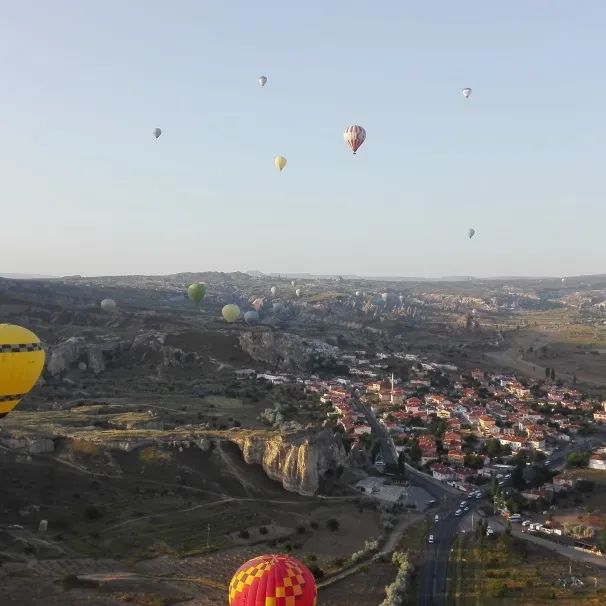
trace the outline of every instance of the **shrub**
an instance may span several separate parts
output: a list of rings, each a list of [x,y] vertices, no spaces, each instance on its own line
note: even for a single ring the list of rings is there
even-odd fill
[[[339,528],[339,522],[336,518],[332,518],[327,521],[326,525],[328,529],[334,532],[336,532]]]
[[[268,530],[267,527],[263,526],[262,525],[259,529],[259,533],[263,535],[264,535],[268,534]]]
[[[100,519],[103,515],[103,511],[95,506],[94,505],[90,505],[85,508],[84,513],[85,518],[89,520],[95,520]]]
[[[250,534],[248,530],[244,529],[245,530],[240,530],[238,534],[239,538],[243,539],[247,539],[250,538]]]

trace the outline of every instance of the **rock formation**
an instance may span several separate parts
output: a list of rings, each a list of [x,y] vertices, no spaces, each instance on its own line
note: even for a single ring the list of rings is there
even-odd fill
[[[328,429],[315,434],[294,437],[278,435],[268,438],[255,435],[235,436],[230,440],[238,444],[247,463],[260,463],[268,477],[281,482],[286,490],[309,496],[316,494],[321,488],[323,480],[336,475],[339,467],[345,463],[347,458],[342,442]]]

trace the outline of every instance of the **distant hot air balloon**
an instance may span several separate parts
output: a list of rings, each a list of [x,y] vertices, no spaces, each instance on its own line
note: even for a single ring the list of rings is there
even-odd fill
[[[157,139],[161,136],[162,132],[160,128],[155,128],[153,132],[154,137]]]
[[[231,580],[229,588],[229,606],[317,606],[317,587],[313,576],[309,569],[296,559],[287,555],[267,554],[249,560],[238,569]]]
[[[564,276],[561,280],[562,283],[565,283],[566,282],[566,278]]]
[[[291,281],[291,286],[294,288],[296,285],[296,281],[294,280]]]
[[[222,315],[226,322],[231,323],[235,322],[240,316],[240,309],[237,305],[233,304],[226,304],[222,309]]]
[[[344,139],[347,145],[349,145],[355,155],[360,146],[364,143],[366,136],[366,132],[364,128],[360,126],[356,125],[352,125],[347,127],[344,132]]]
[[[275,303],[274,301],[272,308],[274,313],[278,313],[283,309],[283,305],[281,302],[277,301]]]
[[[297,288],[295,291],[296,296],[299,297],[300,297],[302,292],[300,288]]]
[[[401,304],[402,302],[403,304],[404,296],[400,294],[399,296],[399,300]]]
[[[389,296],[390,295],[386,292],[384,292],[383,294],[382,292],[381,299],[382,297],[383,302],[387,303]]]
[[[287,163],[287,159],[284,157],[279,155],[275,158],[274,162],[276,167],[279,171],[283,170]]]
[[[267,77],[265,76],[261,76],[258,78],[258,82],[261,87],[263,87],[266,85],[267,81]]]
[[[356,291],[355,294],[356,297],[360,297],[361,293],[360,291]]]
[[[470,96],[472,92],[472,89],[467,87],[462,90],[462,95],[463,93],[464,97],[468,99]]]
[[[259,315],[257,311],[251,311],[253,310],[245,312],[244,316],[244,320],[247,324],[252,325],[258,323],[259,319]]]
[[[273,286],[270,289],[271,294],[274,296],[277,294],[277,287]]]
[[[468,231],[468,236],[470,240],[474,235],[475,233],[475,229],[471,228]]]
[[[112,299],[103,299],[100,304],[101,309],[104,311],[112,312],[116,311],[117,307],[117,306],[116,302]]]
[[[189,298],[197,305],[202,301],[206,293],[206,288],[203,284],[197,283],[193,283],[188,287],[187,292]]]
[[[17,406],[21,400],[34,386],[38,380],[43,369],[45,360],[45,353],[38,337],[32,332],[20,326],[8,324],[0,324],[0,418],[5,416]]]
[[[261,298],[255,298],[252,303],[252,307],[258,312],[263,308],[264,304],[264,300]]]

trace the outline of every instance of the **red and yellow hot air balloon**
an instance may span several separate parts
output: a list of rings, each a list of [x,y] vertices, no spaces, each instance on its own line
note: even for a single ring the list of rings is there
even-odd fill
[[[300,562],[294,558],[284,555],[266,554],[252,559],[241,566],[234,575],[229,585],[229,606],[317,606],[317,589],[313,574]]]
[[[365,129],[361,126],[357,125],[351,125],[346,128],[344,132],[344,140],[346,143],[352,150],[355,155],[357,150],[364,142],[366,137],[366,133]]]
[[[26,394],[34,387],[43,369],[45,360],[45,353],[38,337],[32,332],[25,328],[16,325],[6,324],[0,324],[0,418],[5,416],[15,408]]]

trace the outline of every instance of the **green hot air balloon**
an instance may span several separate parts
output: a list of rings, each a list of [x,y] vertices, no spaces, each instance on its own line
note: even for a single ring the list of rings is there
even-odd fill
[[[233,304],[228,304],[223,307],[222,312],[223,317],[226,322],[231,323],[235,322],[240,316],[240,309],[237,305]]]
[[[206,293],[206,288],[203,284],[195,283],[189,286],[187,290],[188,297],[197,305],[199,305],[203,299]]]

